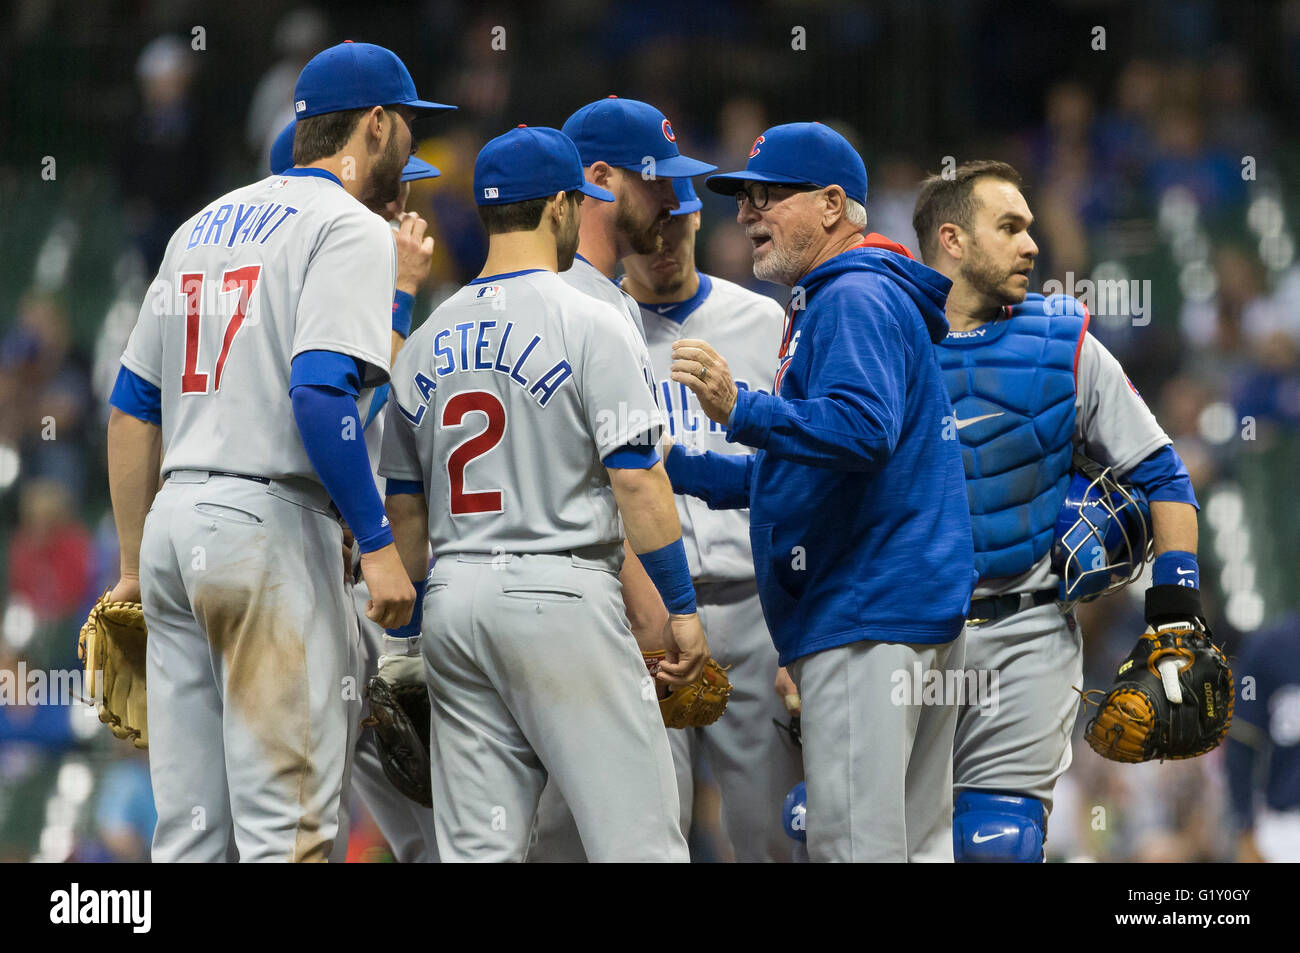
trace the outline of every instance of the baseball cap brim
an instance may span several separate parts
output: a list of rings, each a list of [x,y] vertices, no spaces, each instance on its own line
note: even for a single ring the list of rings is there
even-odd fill
[[[428,113],[455,110],[459,107],[452,105],[448,105],[419,100],[413,100],[396,104],[409,107],[419,112]]]
[[[697,198],[680,204],[678,208],[674,210],[669,214],[672,216],[677,216],[689,214],[698,211],[702,209],[703,205],[702,201]]]
[[[715,171],[717,166],[684,156],[680,155],[659,159],[654,159],[654,178],[671,178],[692,177]],[[646,167],[644,162],[639,162],[633,165],[620,166],[620,167],[639,171]]]
[[[612,202],[615,200],[615,195],[611,192],[595,185],[591,183],[584,182],[578,189],[584,194],[599,201]]]
[[[715,193],[725,195],[733,195],[740,191],[746,181],[754,181],[778,184],[797,185],[810,184],[806,178],[767,172],[741,170],[741,171],[709,176],[705,181],[706,186]]]
[[[428,162],[412,156],[402,170],[401,181],[408,182],[437,177],[441,174],[439,169]]]

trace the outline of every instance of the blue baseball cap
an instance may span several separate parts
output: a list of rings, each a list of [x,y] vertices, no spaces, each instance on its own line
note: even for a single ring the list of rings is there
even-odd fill
[[[703,203],[698,197],[693,187],[692,180],[688,177],[680,177],[672,179],[674,190],[680,206],[669,214],[673,216],[685,215],[702,209]]]
[[[279,174],[294,166],[292,154],[297,120],[291,120],[278,135],[271,148],[269,162],[272,174]],[[407,182],[428,178],[438,177],[441,173],[436,167],[429,163],[412,156],[408,160],[402,171],[401,180]]]
[[[648,157],[654,160],[653,173],[655,178],[673,178],[698,175],[717,170],[716,166],[683,156],[679,152],[671,123],[658,109],[646,103],[613,95],[580,108],[566,120],[561,130],[577,145],[584,168],[600,160],[619,168],[642,170]]]
[[[346,41],[318,53],[303,67],[294,90],[294,114],[299,119],[327,113],[376,106],[403,105],[420,112],[433,112],[457,108],[418,99],[412,78],[402,61],[389,50],[373,44]]]
[[[821,187],[838,184],[849,198],[865,204],[868,182],[864,161],[844,137],[828,126],[818,122],[804,122],[774,126],[755,139],[745,170],[710,176],[706,181],[707,188],[719,194],[732,195],[738,192],[747,180],[781,184],[809,184]]]
[[[476,203],[481,206],[507,204],[552,196],[559,192],[577,190],[597,200],[611,202],[615,197],[611,192],[586,182],[577,146],[563,133],[553,128],[520,126],[487,142],[477,156],[474,171],[474,192]]]

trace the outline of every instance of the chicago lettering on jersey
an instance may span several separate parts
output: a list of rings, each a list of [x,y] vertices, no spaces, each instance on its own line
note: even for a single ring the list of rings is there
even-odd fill
[[[541,363],[533,359],[534,352],[544,339],[535,333],[519,352],[509,345],[515,325],[512,321],[481,320],[456,324],[453,328],[442,328],[434,337],[434,376],[439,378],[458,373],[486,371],[500,374],[528,392],[541,407],[546,407],[559,388],[571,380],[573,372],[569,362],[562,359],[543,371]],[[413,415],[401,410],[417,427],[423,418],[424,405],[437,388],[437,381],[420,371],[411,378],[422,400],[422,405]]]
[[[297,208],[274,202],[264,202],[256,204],[239,203],[238,206],[228,203],[215,208],[206,209],[197,220],[186,245],[186,250],[202,245],[233,247],[237,244],[242,245],[252,243],[263,245],[286,219],[298,212]]]
[[[675,438],[680,434],[686,434],[706,429],[710,433],[723,433],[725,428],[703,414],[698,401],[684,384],[667,379],[663,379],[658,382],[661,409],[667,421],[669,436]],[[734,382],[738,390],[747,390],[751,387],[746,381],[737,379]]]

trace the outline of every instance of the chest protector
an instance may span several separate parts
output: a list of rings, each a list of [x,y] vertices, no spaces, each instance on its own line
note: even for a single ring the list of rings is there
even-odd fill
[[[971,331],[952,333],[935,348],[954,410],[953,427],[961,443],[974,541],[975,565],[981,580],[1023,574],[1051,550],[1056,518],[1070,481],[1075,421],[1075,361],[1089,319],[1083,306],[1071,297],[1028,295],[1025,302],[1010,309],[1010,315]]]

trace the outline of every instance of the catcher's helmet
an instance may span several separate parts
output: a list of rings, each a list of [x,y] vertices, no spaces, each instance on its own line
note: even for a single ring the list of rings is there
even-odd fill
[[[1075,472],[1057,519],[1051,558],[1052,570],[1059,576],[1058,593],[1060,600],[1070,606],[1122,588],[1137,578],[1150,555],[1153,543],[1147,497],[1138,487],[1117,482],[1108,467],[1092,476]]]

